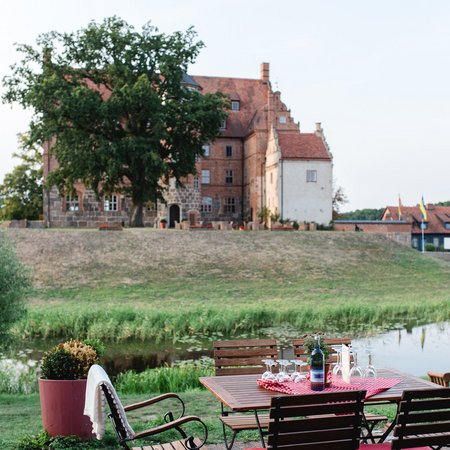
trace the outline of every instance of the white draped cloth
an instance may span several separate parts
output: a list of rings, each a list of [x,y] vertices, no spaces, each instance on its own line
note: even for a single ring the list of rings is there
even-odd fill
[[[92,365],[88,373],[85,400],[84,414],[90,418],[93,428],[93,432],[99,440],[103,438],[105,431],[105,422],[106,414],[104,408],[105,400],[105,396],[101,386],[106,386],[113,400],[117,412],[129,438],[133,437],[134,432],[129,424],[122,404],[107,374],[101,366],[97,365]]]

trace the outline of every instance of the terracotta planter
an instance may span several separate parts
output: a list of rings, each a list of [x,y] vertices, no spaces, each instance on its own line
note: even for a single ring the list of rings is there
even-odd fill
[[[89,439],[93,437],[92,430],[92,424],[89,418],[83,415],[84,408],[86,384],[87,380],[55,380],[39,379],[39,388],[43,428],[52,436],[64,436],[75,435],[82,439]]]
[[[167,223],[165,222],[160,222],[160,229],[166,229]]]

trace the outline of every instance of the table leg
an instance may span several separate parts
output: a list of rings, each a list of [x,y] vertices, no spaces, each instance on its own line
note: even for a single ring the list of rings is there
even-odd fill
[[[259,419],[257,410],[254,410],[255,418],[258,428],[258,432],[259,432],[261,443],[263,448],[265,448],[265,443],[263,433]]]

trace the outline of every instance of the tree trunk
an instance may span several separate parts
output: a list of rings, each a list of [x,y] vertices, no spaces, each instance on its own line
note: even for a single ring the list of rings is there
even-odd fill
[[[143,216],[143,203],[141,202],[133,202],[133,205],[131,213],[130,222],[130,227],[144,227]]]

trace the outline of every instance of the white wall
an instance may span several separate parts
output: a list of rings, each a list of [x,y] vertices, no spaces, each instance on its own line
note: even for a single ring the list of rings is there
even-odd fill
[[[279,172],[281,179],[282,186],[279,191],[280,197],[280,204],[279,211],[284,219],[288,218],[294,220],[301,221],[314,222],[321,224],[328,225],[332,219],[332,165],[331,161],[321,161],[283,160]],[[306,182],[306,176],[307,170],[317,170],[317,182]]]

